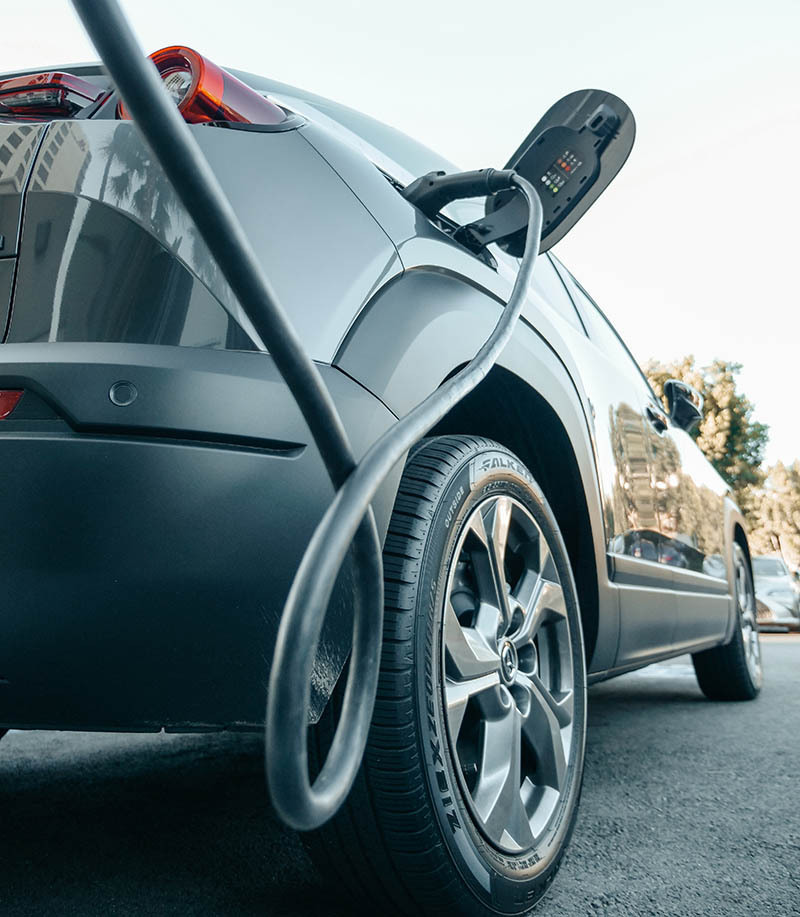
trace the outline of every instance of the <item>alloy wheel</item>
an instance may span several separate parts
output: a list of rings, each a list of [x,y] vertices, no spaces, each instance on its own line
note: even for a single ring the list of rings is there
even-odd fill
[[[568,765],[572,743],[575,693],[571,635],[563,587],[544,534],[527,508],[511,497],[498,494],[475,507],[463,525],[448,576],[442,640],[445,708],[448,730],[461,786],[474,818],[488,840],[501,851],[517,854],[534,846],[547,827],[568,787]]]

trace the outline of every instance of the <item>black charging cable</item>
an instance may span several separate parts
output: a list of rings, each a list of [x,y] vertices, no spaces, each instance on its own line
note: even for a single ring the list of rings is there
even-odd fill
[[[480,190],[490,178],[493,192],[517,187],[530,207],[526,248],[509,301],[489,339],[466,366],[379,438],[358,464],[332,399],[279,302],[221,186],[150,61],[144,56],[116,0],[71,0],[137,126],[160,163],[255,330],[259,334],[303,414],[337,493],[314,533],[296,573],[281,618],[269,682],[266,729],[267,778],[274,807],[287,824],[302,831],[318,827],[335,814],[349,792],[363,757],[376,695],[381,653],[383,609],[383,580],[381,548],[370,504],[379,487],[409,449],[486,376],[510,337],[522,308],[538,251],[542,220],[542,207],[534,187],[515,173],[490,171],[476,182]],[[311,676],[324,617],[335,579],[351,545],[354,553],[353,648],[340,717],[328,756],[313,785],[309,778],[307,736]],[[465,173],[460,191],[458,174],[446,176],[444,195],[450,199],[475,196],[476,173]],[[420,199],[433,200],[430,186]]]
[[[345,733],[340,719],[327,759],[313,786],[309,782],[306,720],[314,655],[307,647],[316,647],[323,621],[320,611],[326,608],[337,572],[344,560],[348,546],[375,494],[397,463],[403,461],[408,451],[487,376],[511,336],[524,304],[538,252],[542,223],[542,204],[532,184],[513,172],[508,185],[520,189],[529,206],[529,220],[524,255],[510,296],[490,337],[471,361],[390,428],[369,448],[338,492],[317,527],[300,564],[282,614],[269,683],[267,727],[268,775],[271,795],[276,809],[287,823],[299,829],[313,829],[326,821],[344,800],[357,773],[357,766],[350,774],[333,767],[346,759],[348,742],[357,745],[359,763],[367,737]],[[352,673],[372,663],[353,654],[350,665]],[[297,646],[297,634],[304,640]]]

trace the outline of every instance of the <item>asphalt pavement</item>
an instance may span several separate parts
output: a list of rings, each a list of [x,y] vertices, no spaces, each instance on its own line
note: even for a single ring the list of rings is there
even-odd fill
[[[710,703],[701,696],[686,656],[591,688],[585,786],[576,833],[562,871],[538,913],[543,917],[619,915],[727,915],[800,915],[800,636],[764,638],[765,687],[759,701],[741,704]],[[337,917],[358,912],[321,881],[296,836],[279,826],[269,811],[264,787],[260,737],[244,735],[98,735],[11,732],[0,744],[0,916],[83,915],[268,915]]]

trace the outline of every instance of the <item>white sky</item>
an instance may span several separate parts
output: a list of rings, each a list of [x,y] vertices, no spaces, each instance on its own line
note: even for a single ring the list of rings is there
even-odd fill
[[[393,124],[464,167],[501,166],[550,103],[569,91],[590,86],[614,91],[629,103],[637,118],[638,136],[631,158],[609,190],[555,250],[612,318],[640,361],[693,353],[704,362],[718,356],[744,363],[740,385],[756,404],[756,417],[770,425],[769,461],[800,458],[797,356],[800,345],[800,303],[793,271],[798,261],[800,198],[800,0],[572,0],[565,4],[532,0],[489,4],[471,0],[302,0],[275,3],[253,0],[123,0],[146,53],[176,42],[191,46],[220,64],[249,70],[326,95]],[[4,4],[0,37],[0,71],[96,59],[68,0],[30,0]]]

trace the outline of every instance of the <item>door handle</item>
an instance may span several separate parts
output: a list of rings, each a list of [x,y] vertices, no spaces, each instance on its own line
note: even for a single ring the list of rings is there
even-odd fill
[[[668,426],[668,421],[666,415],[650,405],[648,405],[646,409],[646,416],[652,427],[660,434],[666,431]]]

